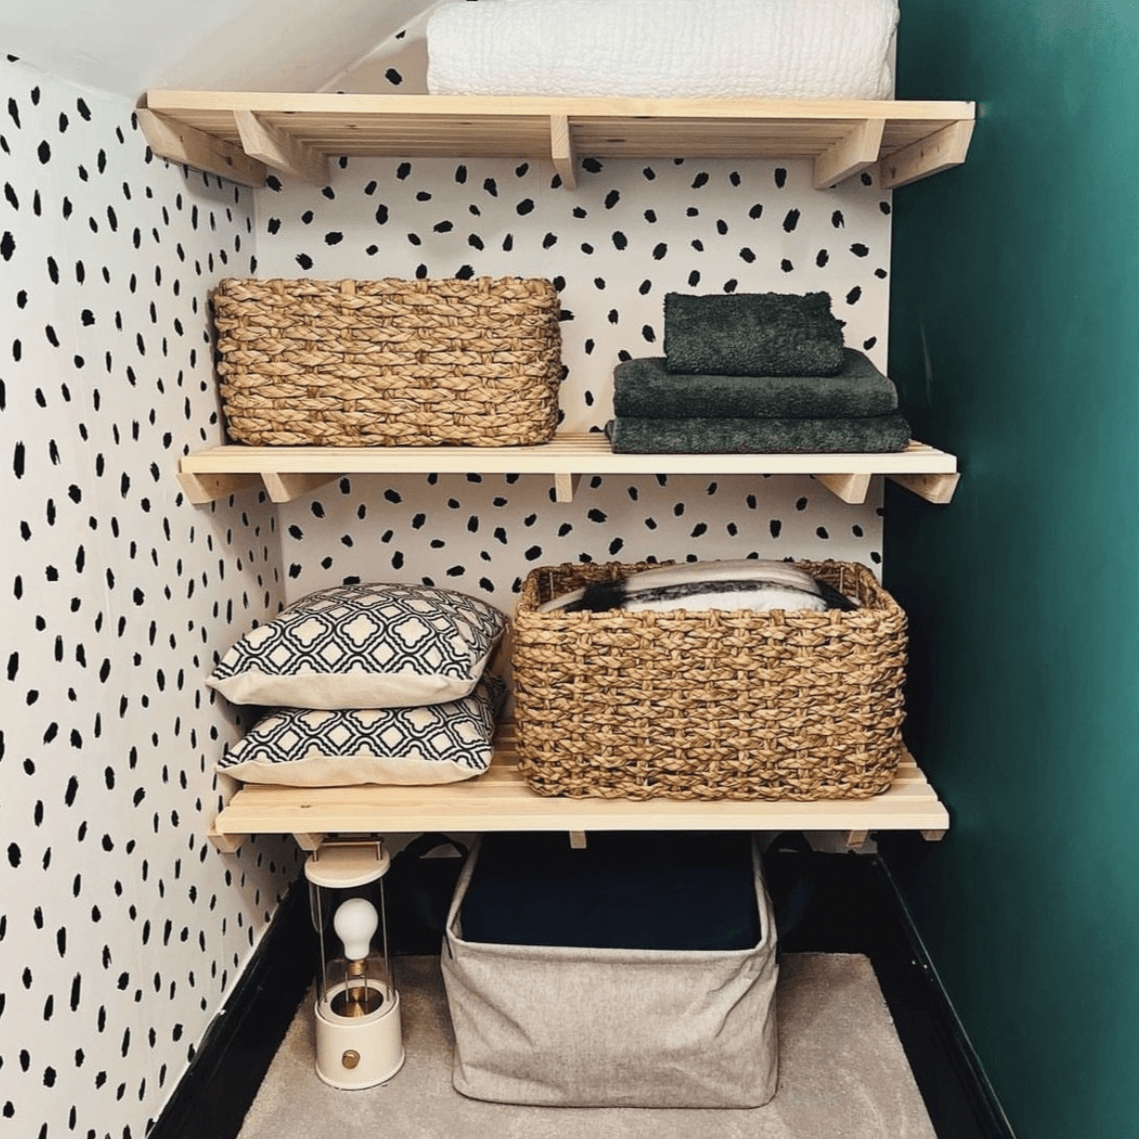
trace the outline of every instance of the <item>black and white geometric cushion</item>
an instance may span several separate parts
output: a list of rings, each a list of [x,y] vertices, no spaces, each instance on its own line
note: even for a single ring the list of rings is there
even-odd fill
[[[279,708],[259,719],[242,740],[227,749],[216,769],[244,782],[304,786],[347,786],[367,783],[413,785],[446,783],[470,778],[485,772],[490,762],[496,712],[503,696],[502,681],[486,676],[471,694],[456,701],[411,707],[334,710]]]
[[[329,709],[391,707],[443,702],[467,695],[481,676],[490,655],[505,630],[507,618],[494,606],[456,591],[422,585],[377,583],[331,587],[310,594],[289,606],[274,619],[248,632],[227,653],[206,682],[234,703]]]

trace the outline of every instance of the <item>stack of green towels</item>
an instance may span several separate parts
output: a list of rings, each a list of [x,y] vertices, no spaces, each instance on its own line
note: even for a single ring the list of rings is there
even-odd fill
[[[843,346],[842,322],[832,315],[830,295],[820,291],[802,296],[776,293],[695,296],[670,292],[665,298],[664,357],[633,358],[617,365],[614,375],[614,418],[605,426],[613,452],[619,453],[886,453],[905,449],[911,428],[898,412],[896,387],[863,353]]]

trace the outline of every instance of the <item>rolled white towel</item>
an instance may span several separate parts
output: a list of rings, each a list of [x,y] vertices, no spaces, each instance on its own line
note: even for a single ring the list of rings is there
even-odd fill
[[[890,47],[898,18],[897,0],[482,0],[441,4],[427,22],[428,90],[433,94],[735,98],[882,99],[891,97]]]

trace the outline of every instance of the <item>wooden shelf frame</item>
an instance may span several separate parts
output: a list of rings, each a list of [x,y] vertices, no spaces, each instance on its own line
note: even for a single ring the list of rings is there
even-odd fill
[[[150,147],[158,156],[252,187],[264,186],[270,170],[323,186],[329,183],[334,158],[364,156],[549,160],[564,188],[575,188],[580,158],[672,159],[677,158],[810,159],[815,189],[826,190],[875,166],[878,184],[887,191],[964,163],[976,119],[973,102],[919,101],[584,99],[164,91],[146,92],[136,114]],[[423,831],[564,830],[577,837],[593,830],[683,829],[822,830],[846,832],[848,845],[858,847],[872,830],[916,830],[932,841],[945,835],[949,815],[911,756],[906,755],[893,787],[872,799],[813,802],[704,802],[545,798],[532,793],[518,775],[513,740],[508,731],[499,742],[491,769],[474,780],[437,787],[292,788],[248,785],[234,789],[209,834],[219,850],[234,851],[252,834],[292,834],[304,849],[315,849],[327,834],[419,833]],[[264,488],[273,502],[289,501],[341,476],[368,473],[511,473],[552,475],[556,501],[569,502],[582,474],[810,474],[847,503],[864,502],[871,477],[884,474],[933,503],[950,502],[959,477],[955,457],[913,440],[903,452],[885,455],[614,455],[601,433],[567,433],[542,446],[514,448],[300,448],[221,446],[182,457],[178,478],[190,502],[203,504],[249,488]]]
[[[881,795],[861,800],[789,801],[700,801],[543,797],[529,790],[519,773],[512,725],[503,725],[490,769],[472,780],[433,786],[379,786],[301,788],[254,784],[238,785],[210,831],[210,839],[221,851],[235,852],[251,834],[291,834],[304,850],[315,850],[328,835],[400,834],[425,832],[564,831],[577,837],[593,831],[680,830],[836,831],[844,833],[847,845],[857,849],[873,831],[918,831],[929,841],[940,840],[949,828],[949,814],[911,756],[905,753],[893,785]]]
[[[864,503],[872,476],[887,476],[930,502],[948,504],[959,480],[955,456],[912,440],[904,451],[884,454],[614,454],[602,432],[562,433],[546,444],[498,448],[466,447],[300,447],[224,445],[187,455],[180,460],[178,479],[190,503],[204,504],[243,490],[264,488],[272,502],[286,503],[342,476],[373,473],[480,473],[539,474],[552,476],[556,502],[570,502],[582,475],[649,474],[769,475],[810,474],[846,503]]]
[[[270,170],[323,186],[330,180],[330,160],[342,156],[492,158],[551,160],[563,186],[575,188],[578,158],[807,158],[814,161],[814,188],[826,189],[877,165],[880,185],[889,190],[964,163],[975,122],[975,104],[963,101],[558,98],[224,92],[150,90],[140,100],[137,118],[155,154],[254,187],[263,185]]]

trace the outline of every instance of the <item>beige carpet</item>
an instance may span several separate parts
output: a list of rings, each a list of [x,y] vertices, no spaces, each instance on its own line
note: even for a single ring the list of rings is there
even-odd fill
[[[777,1004],[780,1068],[778,1093],[768,1105],[753,1109],[690,1110],[518,1107],[468,1100],[451,1086],[452,1034],[437,957],[400,957],[392,962],[401,1002],[406,1063],[388,1085],[361,1091],[337,1091],[320,1082],[314,1071],[311,1003],[307,999],[291,1026],[240,1132],[239,1139],[484,1139],[692,1139],[936,1139],[867,958],[855,955],[789,954],[782,962]]]

